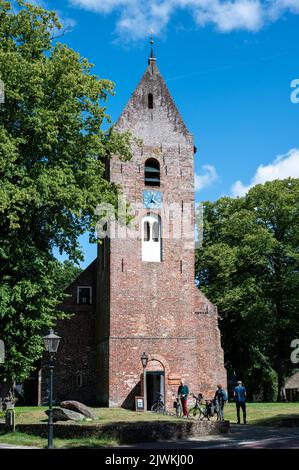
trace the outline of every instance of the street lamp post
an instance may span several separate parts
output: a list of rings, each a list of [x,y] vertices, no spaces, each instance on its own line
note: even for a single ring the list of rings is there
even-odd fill
[[[140,358],[143,368],[143,381],[144,399],[144,412],[148,411],[147,410],[147,403],[146,386],[146,378],[145,371],[148,361],[148,357],[146,353],[144,351]]]
[[[53,411],[52,407],[53,397],[53,381],[54,361],[55,355],[57,352],[61,338],[54,333],[53,329],[50,329],[49,334],[43,338],[44,343],[46,351],[50,354],[49,373],[49,399],[48,422],[48,449],[53,449]]]

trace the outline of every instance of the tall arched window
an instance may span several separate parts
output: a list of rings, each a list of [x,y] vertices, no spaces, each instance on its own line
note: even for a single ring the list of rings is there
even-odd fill
[[[153,95],[154,94],[150,93],[148,95],[148,107],[149,109],[153,109]]]
[[[155,159],[151,158],[145,161],[145,185],[152,186],[160,186],[160,165],[158,161]]]
[[[155,214],[147,214],[142,221],[142,261],[153,262],[161,262],[162,258],[161,253],[162,248],[161,237],[161,219],[159,215]]]

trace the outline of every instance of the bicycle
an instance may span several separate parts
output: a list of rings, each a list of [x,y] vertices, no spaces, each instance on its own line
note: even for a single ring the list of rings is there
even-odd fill
[[[200,406],[202,404],[203,396],[200,392],[197,396],[193,394],[191,394],[195,400],[195,405],[189,410],[188,415],[187,415],[189,419],[203,419],[204,415],[205,417],[204,410],[205,409]]]
[[[203,404],[203,396],[200,392],[196,397],[194,394],[192,394],[196,401],[194,406],[189,410],[188,414],[188,418],[202,420],[205,418],[210,421],[210,418],[212,418],[217,415],[215,415],[215,405],[213,400],[204,400],[205,402],[204,406],[199,406]]]
[[[207,418],[207,420],[210,420],[210,418],[217,417],[217,414],[215,413],[216,409],[216,407],[213,400],[205,400],[205,408],[203,409],[203,413],[204,415],[201,419]]]
[[[151,407],[151,412],[159,413],[163,413],[163,415],[166,411],[165,405],[162,399],[163,395],[160,393],[157,394],[158,398],[155,401]]]

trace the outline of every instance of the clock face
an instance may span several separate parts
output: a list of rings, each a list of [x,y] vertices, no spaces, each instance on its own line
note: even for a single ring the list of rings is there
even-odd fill
[[[143,193],[144,207],[150,209],[161,208],[162,204],[162,193],[159,191],[149,190],[145,190]]]

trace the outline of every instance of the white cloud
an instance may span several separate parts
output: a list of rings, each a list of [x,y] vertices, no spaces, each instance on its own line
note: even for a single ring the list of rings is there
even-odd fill
[[[284,179],[290,177],[299,178],[299,149],[291,149],[287,154],[283,155],[279,155],[273,162],[268,165],[260,165],[257,169],[255,174],[251,180],[250,184],[246,185],[239,180],[235,182],[232,186],[231,190],[231,194],[234,198],[238,196],[240,197],[245,195],[249,190],[249,189],[257,184],[262,184],[268,181],[272,181],[278,179]]]
[[[225,1],[227,2],[218,2],[210,1],[207,9],[199,8],[195,13],[195,20],[200,26],[204,26],[209,23],[215,24],[218,29],[223,32],[228,32],[237,29],[243,29],[251,31],[256,31],[262,27],[263,21],[263,12],[261,3],[257,0],[237,0],[233,2]]]
[[[211,23],[218,30],[222,32],[228,32],[236,30],[259,31],[267,22],[276,21],[286,12],[299,14],[299,0],[68,0],[73,6],[83,8],[101,14],[117,13],[116,33],[123,38],[130,39],[146,38],[151,30],[157,35],[163,34],[171,18],[176,12],[184,9],[191,13],[198,27],[203,27]]]
[[[209,186],[213,183],[218,180],[218,175],[214,166],[210,165],[203,165],[202,167],[203,173],[201,174],[195,174],[195,191],[199,191]]]
[[[299,1],[297,0],[272,0],[271,2],[272,4],[270,10],[269,10],[271,15],[272,14],[279,16],[285,11],[289,11],[292,13],[298,14],[299,12]]]

